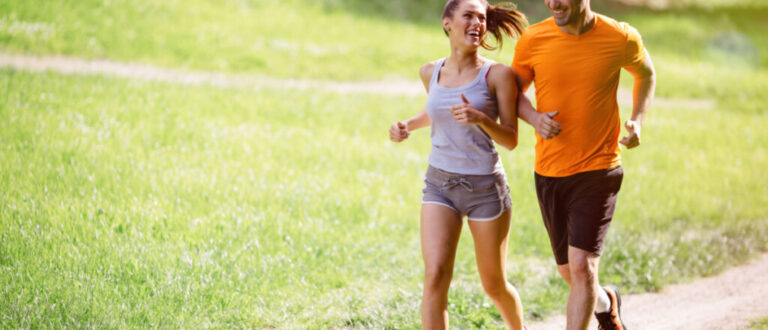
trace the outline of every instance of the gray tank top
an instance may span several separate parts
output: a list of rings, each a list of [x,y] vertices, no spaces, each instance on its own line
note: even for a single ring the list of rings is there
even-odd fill
[[[503,172],[503,166],[491,138],[476,124],[461,124],[456,121],[450,111],[451,106],[462,103],[461,92],[473,106],[495,120],[499,117],[496,101],[491,94],[487,84],[486,76],[493,62],[489,60],[484,64],[476,78],[471,82],[461,87],[451,88],[442,87],[438,83],[439,72],[446,59],[442,59],[437,62],[430,82],[426,110],[431,122],[431,139],[432,147],[429,159],[429,164],[434,167],[446,171],[460,174],[481,175]]]

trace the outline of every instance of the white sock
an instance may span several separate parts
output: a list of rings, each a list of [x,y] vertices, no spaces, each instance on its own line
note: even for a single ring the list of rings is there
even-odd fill
[[[601,313],[608,312],[611,306],[611,302],[610,298],[606,292],[602,287],[598,287],[595,312],[597,313]]]

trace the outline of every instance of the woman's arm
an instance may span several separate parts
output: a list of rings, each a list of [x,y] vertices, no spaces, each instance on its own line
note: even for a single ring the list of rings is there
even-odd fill
[[[401,142],[409,137],[411,131],[431,125],[431,121],[426,112],[426,109],[422,109],[419,113],[407,120],[394,123],[390,126],[390,140],[397,142]],[[432,73],[434,69],[435,62],[429,62],[422,66],[420,70],[420,77],[427,93],[429,92],[429,81],[430,83]]]
[[[518,141],[517,110],[517,85],[514,73],[510,68],[503,64],[497,63],[491,67],[488,78],[488,86],[492,93],[496,96],[499,113],[499,123],[493,120],[482,112],[476,109],[461,94],[463,103],[452,107],[451,111],[458,122],[466,124],[476,124],[482,128],[492,139],[509,150],[513,150],[517,145]]]
[[[496,64],[492,67],[488,77],[491,90],[496,96],[499,113],[499,124],[491,121],[487,124],[480,126],[498,143],[505,147],[509,150],[513,150],[518,144],[518,112],[517,108],[518,90],[515,75],[513,70],[505,65],[501,64]],[[494,136],[489,132],[495,132]]]

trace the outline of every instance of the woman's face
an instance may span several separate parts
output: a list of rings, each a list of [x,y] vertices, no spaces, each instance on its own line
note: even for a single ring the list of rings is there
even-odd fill
[[[486,30],[486,4],[478,0],[462,0],[451,17],[443,19],[443,26],[448,32],[451,41],[457,44],[463,44],[469,46],[480,47]]]

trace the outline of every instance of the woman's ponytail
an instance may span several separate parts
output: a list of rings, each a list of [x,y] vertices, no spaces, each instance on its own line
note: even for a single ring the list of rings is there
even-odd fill
[[[481,44],[484,49],[493,50],[502,47],[503,41],[503,34],[514,39],[519,38],[528,23],[524,14],[516,10],[514,4],[509,2],[503,2],[496,5],[487,4],[486,23],[486,30],[493,35],[496,40],[497,46],[491,46],[484,39]]]
[[[522,33],[528,23],[524,14],[516,10],[516,4],[509,2],[504,2],[491,6],[487,0],[481,0],[486,6],[486,31],[491,33],[496,40],[497,46],[491,46],[484,39],[480,42],[482,47],[489,50],[494,50],[501,47],[503,42],[503,33],[512,38],[518,38]],[[462,0],[447,0],[441,18],[452,17]],[[444,30],[445,34],[448,35],[448,31]]]

